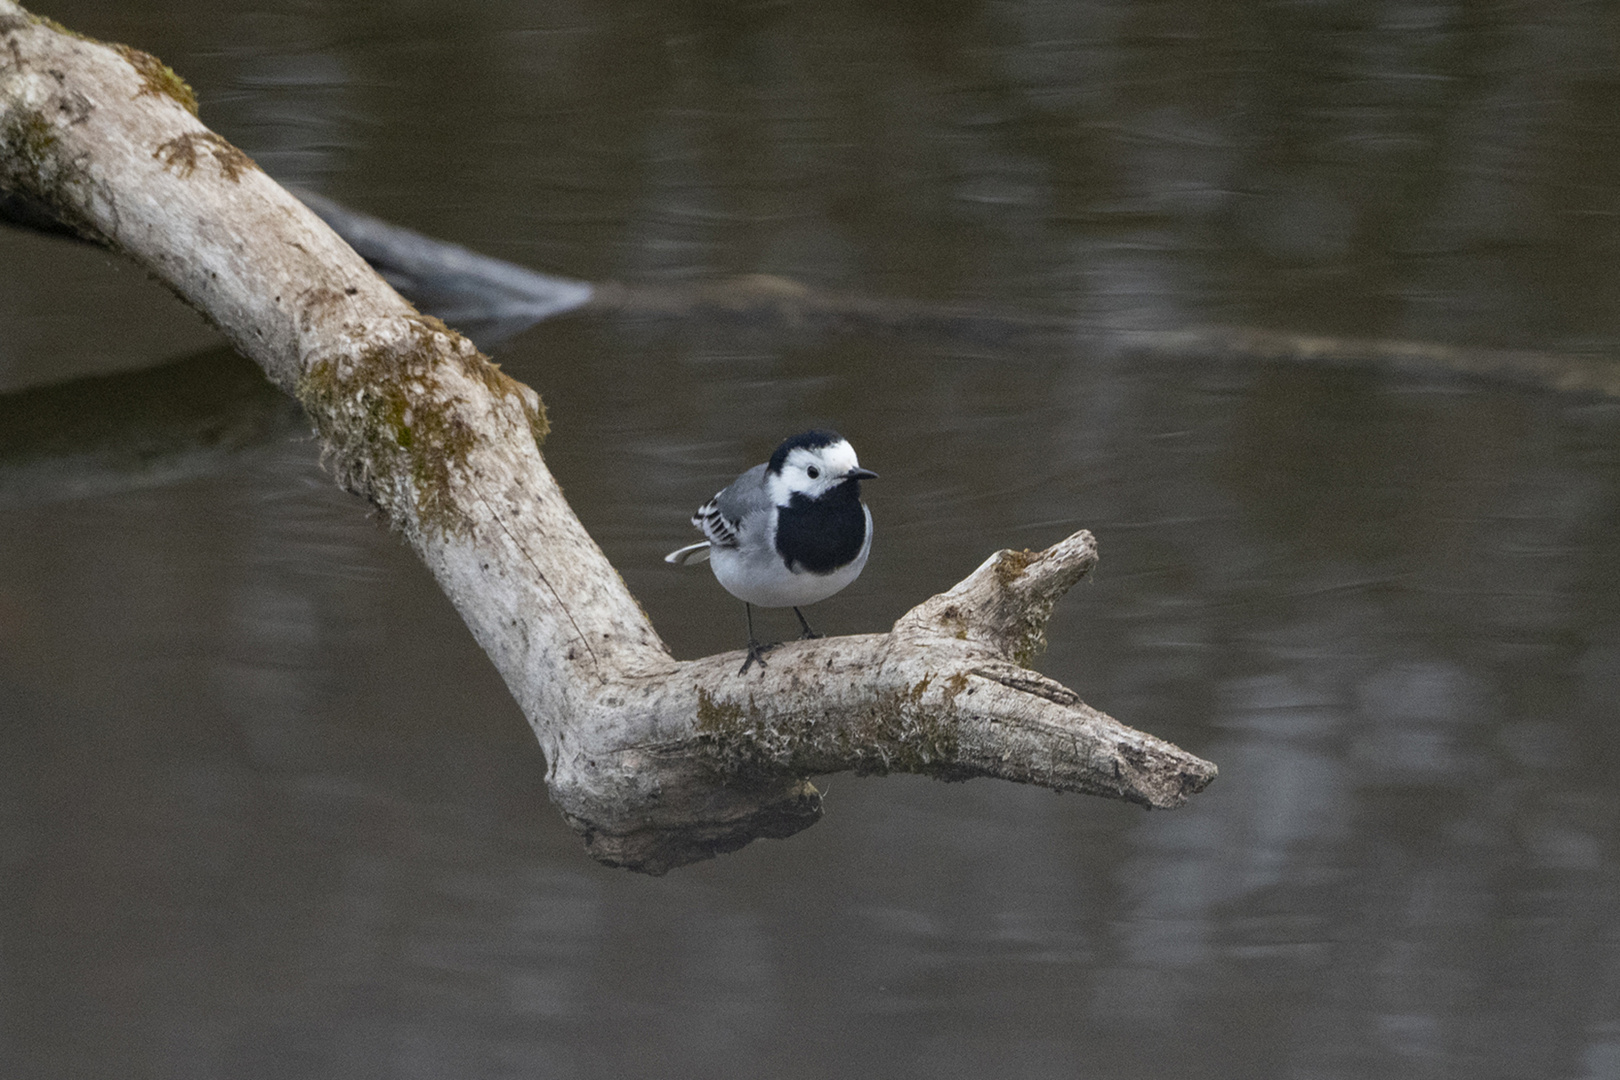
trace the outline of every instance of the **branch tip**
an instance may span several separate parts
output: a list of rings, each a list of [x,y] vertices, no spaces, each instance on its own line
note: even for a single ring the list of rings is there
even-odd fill
[[[993,554],[959,584],[913,608],[895,624],[894,633],[968,642],[982,652],[1025,665],[1045,647],[1044,629],[1056,601],[1097,564],[1097,542],[1089,531],[1081,530],[1040,552],[1004,549]]]

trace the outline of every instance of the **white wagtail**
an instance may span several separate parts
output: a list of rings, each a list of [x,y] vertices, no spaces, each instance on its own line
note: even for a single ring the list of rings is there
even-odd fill
[[[709,559],[716,578],[729,593],[744,601],[749,633],[748,654],[739,674],[756,661],[764,666],[763,654],[777,645],[758,643],[752,625],[752,607],[792,607],[807,638],[817,637],[798,608],[831,596],[856,580],[867,562],[872,538],[872,516],[860,498],[859,482],[878,475],[859,466],[855,451],[846,439],[832,431],[814,429],[782,441],[768,462],[749,469],[697,510],[691,520],[708,539],[670,552],[664,561],[681,566]]]

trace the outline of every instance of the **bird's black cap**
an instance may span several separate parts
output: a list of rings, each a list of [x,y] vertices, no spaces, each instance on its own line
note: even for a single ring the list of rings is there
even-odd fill
[[[782,442],[773,453],[768,463],[768,471],[773,474],[780,474],[790,453],[797,448],[816,449],[830,446],[842,440],[842,436],[832,430],[818,429],[805,432],[791,437]]]

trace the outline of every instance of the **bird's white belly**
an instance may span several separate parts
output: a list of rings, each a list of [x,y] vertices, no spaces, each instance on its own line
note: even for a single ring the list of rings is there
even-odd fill
[[[752,547],[753,555],[745,555],[737,548],[712,548],[709,563],[717,579],[724,588],[734,596],[756,606],[772,608],[805,606],[827,598],[846,587],[860,575],[869,555],[872,531],[868,509],[866,539],[858,556],[850,563],[824,575],[803,571],[791,572],[773,548],[762,544]]]

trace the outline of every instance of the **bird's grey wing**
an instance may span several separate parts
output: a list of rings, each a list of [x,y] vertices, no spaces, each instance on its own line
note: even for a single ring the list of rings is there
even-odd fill
[[[717,494],[712,501],[727,519],[738,523],[752,514],[768,511],[771,507],[771,500],[765,484],[766,464],[760,464],[748,470],[729,486]]]
[[[765,464],[761,464],[747,471],[698,510],[692,518],[692,523],[703,531],[712,546],[734,548],[738,545],[738,531],[743,520],[752,514],[767,511],[770,507],[770,500],[764,485]]]

